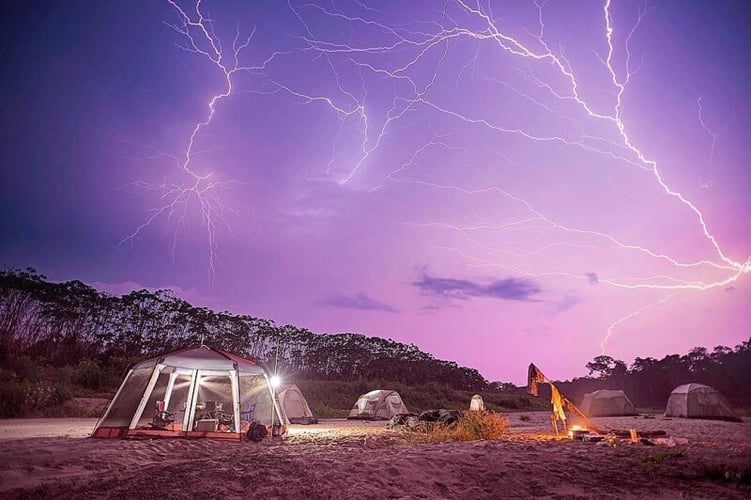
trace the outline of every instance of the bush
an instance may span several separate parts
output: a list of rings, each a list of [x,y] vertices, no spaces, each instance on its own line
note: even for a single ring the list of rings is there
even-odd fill
[[[452,424],[434,424],[418,427],[414,430],[424,435],[428,442],[432,443],[439,442],[482,440],[493,440],[500,439],[507,435],[510,421],[499,413],[488,411],[481,412],[473,411],[462,411],[459,420]]]
[[[43,410],[60,405],[72,398],[72,394],[68,387],[62,383],[19,381],[10,380],[0,382],[0,417],[6,417],[10,418],[27,416],[30,412]]]
[[[91,389],[100,389],[104,384],[106,378],[106,374],[96,361],[88,359],[82,359],[75,368],[72,377],[72,382],[78,385]]]
[[[25,407],[24,403],[25,399],[25,389],[22,383],[11,380],[0,382],[0,417],[6,418],[10,418],[22,416]]]
[[[29,410],[40,410],[61,404],[72,398],[72,394],[69,388],[63,384],[47,382],[38,382],[34,383],[24,383],[24,406]]]
[[[704,464],[701,468],[698,474],[698,479],[707,479],[717,481],[744,484],[751,484],[751,467],[747,466],[740,466],[730,463],[716,463],[714,464]]]
[[[16,358],[11,364],[12,370],[20,380],[36,381],[40,375],[41,368],[37,362],[27,355],[23,355]]]

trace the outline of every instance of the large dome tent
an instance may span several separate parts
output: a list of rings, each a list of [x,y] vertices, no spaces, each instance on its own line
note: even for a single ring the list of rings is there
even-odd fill
[[[691,383],[676,387],[672,392],[668,400],[665,413],[665,417],[694,418],[714,419],[740,421],[725,397],[717,390],[709,386],[696,383]]]
[[[637,415],[636,409],[624,391],[604,389],[585,394],[579,409],[587,415],[591,417]]]
[[[129,371],[94,431],[93,436],[101,438],[145,437],[203,437],[240,439],[252,420],[268,425],[284,422],[282,416],[274,400],[269,378],[263,368],[250,360],[234,354],[202,345],[172,352],[137,363]]]

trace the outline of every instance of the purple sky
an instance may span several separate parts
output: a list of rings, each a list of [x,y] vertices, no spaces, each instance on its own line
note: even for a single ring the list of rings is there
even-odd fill
[[[0,263],[7,267],[34,267],[54,280],[81,279],[111,293],[170,287],[194,304],[267,318],[321,332],[358,332],[415,344],[438,357],[479,369],[486,378],[523,383],[530,360],[555,379],[585,375],[584,364],[602,352],[623,360],[685,352],[695,346],[734,345],[749,337],[751,228],[749,199],[751,36],[743,1],[723,2],[561,1],[292,2],[204,1],[200,3],[137,0],[130,2],[36,2],[3,14],[1,50]]]

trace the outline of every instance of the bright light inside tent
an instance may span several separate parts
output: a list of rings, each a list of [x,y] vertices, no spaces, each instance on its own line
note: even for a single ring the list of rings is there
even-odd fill
[[[276,388],[280,386],[281,382],[281,378],[277,375],[273,375],[270,379],[271,386],[274,388]]]

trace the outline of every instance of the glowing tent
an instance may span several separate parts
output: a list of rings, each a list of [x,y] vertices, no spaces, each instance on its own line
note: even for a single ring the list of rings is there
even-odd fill
[[[375,390],[360,396],[349,413],[347,419],[383,419],[387,420],[396,415],[409,413],[409,411],[398,393],[392,390]]]
[[[590,417],[632,415],[637,415],[637,412],[633,404],[622,390],[599,390],[585,395],[579,409]]]
[[[263,369],[252,361],[221,350],[201,346],[177,351],[140,362],[131,368],[94,431],[94,437],[107,438],[138,437],[202,437],[240,439],[253,419],[265,425],[283,422],[281,413],[274,400],[267,375]]]
[[[668,400],[665,413],[665,417],[701,418],[740,421],[733,411],[727,400],[720,392],[713,388],[702,384],[692,383],[679,386],[673,390]]]
[[[290,384],[282,387],[278,392],[277,397],[280,408],[286,424],[313,424],[318,423],[317,419],[314,417],[306,400],[298,386],[294,384]]]

